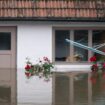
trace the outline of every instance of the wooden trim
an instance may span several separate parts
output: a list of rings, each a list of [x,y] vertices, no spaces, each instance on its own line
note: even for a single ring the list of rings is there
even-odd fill
[[[73,26],[75,27],[69,26],[71,27],[65,26],[66,27],[62,26],[56,27],[56,26],[52,29],[61,30],[105,30],[105,27],[98,27],[98,24],[97,27],[89,26],[84,27],[82,26]],[[77,24],[78,24],[78,23],[77,22]],[[82,22],[82,24],[83,24],[83,23]]]
[[[52,28],[52,61],[55,62],[55,30],[56,29]]]
[[[74,53],[74,46],[70,44],[70,56],[71,60],[70,58],[71,61],[69,62],[73,62],[74,58],[73,59]],[[73,40],[74,40],[74,30],[70,30],[70,39]]]
[[[92,30],[88,30],[88,46],[91,47],[92,47]],[[88,51],[88,62],[89,60],[89,59],[92,55],[92,51]]]

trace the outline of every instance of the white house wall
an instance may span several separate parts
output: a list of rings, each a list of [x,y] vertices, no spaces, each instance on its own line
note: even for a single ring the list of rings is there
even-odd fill
[[[52,57],[52,27],[48,25],[18,25],[17,30],[17,68],[23,68],[25,66],[26,58],[27,57],[29,57],[33,63],[37,62],[37,61],[40,57],[41,59],[45,56],[47,56],[50,60]]]

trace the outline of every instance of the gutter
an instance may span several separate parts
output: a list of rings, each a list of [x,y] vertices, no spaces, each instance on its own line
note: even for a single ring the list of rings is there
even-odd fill
[[[105,18],[59,18],[57,17],[58,18],[53,17],[55,18],[45,17],[0,17],[0,21],[46,21],[59,22],[105,22]]]

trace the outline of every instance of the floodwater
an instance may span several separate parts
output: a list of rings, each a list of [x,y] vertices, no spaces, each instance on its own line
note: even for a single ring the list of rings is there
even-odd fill
[[[15,90],[17,93],[15,97],[16,97],[17,101],[17,105],[105,105],[105,72],[100,72],[96,73],[86,72],[81,71],[81,72],[77,71],[71,72],[54,72],[50,81],[45,81],[44,78],[40,78],[36,76],[33,77],[29,79],[26,78],[24,74],[24,70],[18,70],[17,79],[17,87]],[[12,92],[12,88],[14,89],[15,86],[8,86],[0,84],[0,105],[16,105],[16,102],[15,104],[11,104],[11,100],[13,100],[12,97],[13,99],[11,92]]]

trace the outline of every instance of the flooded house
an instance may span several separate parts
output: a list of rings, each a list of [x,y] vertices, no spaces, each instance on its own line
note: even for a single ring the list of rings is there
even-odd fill
[[[30,95],[34,96],[32,97],[36,96],[35,94],[31,94],[32,92],[26,91],[29,89],[31,90],[31,84],[29,88],[26,83],[26,80],[24,73],[24,68],[26,64],[26,57],[29,57],[34,64],[38,59],[42,58],[45,56],[49,58],[54,63],[57,70],[63,70],[61,69],[68,70],[74,68],[79,69],[77,68],[81,68],[84,70],[89,69],[90,65],[89,60],[93,53],[92,51],[83,49],[72,45],[64,40],[69,39],[75,42],[78,42],[84,45],[92,47],[100,44],[105,43],[105,0],[0,0],[0,105],[12,105],[16,105],[17,101],[22,105],[33,103],[33,105],[35,100],[34,97],[31,101]],[[51,100],[51,96],[50,99],[46,99],[41,102],[46,105],[47,100]],[[105,45],[98,50],[105,51]],[[102,56],[97,54],[98,57]],[[34,82],[30,83],[34,85]],[[36,98],[37,101],[40,98]],[[42,99],[44,97],[42,94]],[[36,105],[41,105],[37,103]],[[45,93],[47,92],[47,88],[46,90]],[[48,91],[51,92],[52,90]],[[51,86],[51,85],[46,88]],[[18,100],[17,98],[18,95]]]

